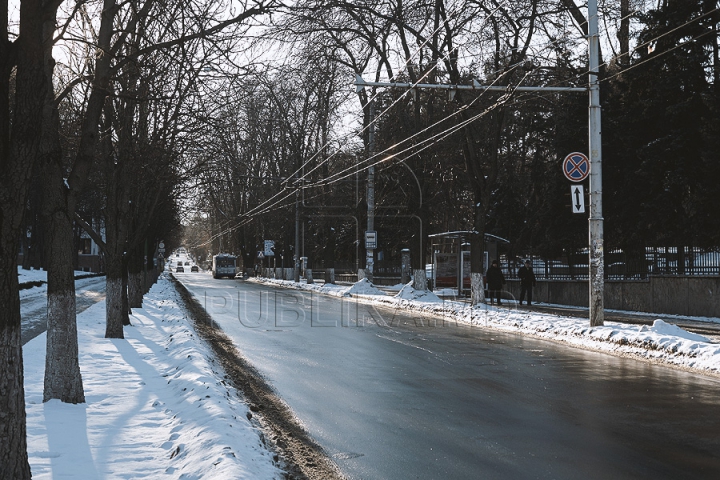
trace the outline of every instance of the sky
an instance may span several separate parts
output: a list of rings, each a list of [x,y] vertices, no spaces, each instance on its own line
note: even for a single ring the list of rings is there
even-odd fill
[[[105,339],[105,304],[102,300],[78,315],[78,340],[86,403],[76,406],[56,401],[42,403],[46,334],[40,335],[23,346],[29,459],[34,479],[81,478],[149,478],[188,479],[216,478],[283,479],[283,471],[270,448],[262,442],[262,432],[239,393],[225,382],[223,369],[213,360],[212,352],[194,333],[190,320],[170,280],[164,275],[145,297],[142,309],[133,309],[132,326],[125,327],[125,340]],[[720,374],[720,345],[661,320],[642,326],[606,322],[605,326],[590,328],[587,319],[562,317],[518,309],[487,306],[471,309],[467,304],[445,300],[430,292],[418,292],[408,285],[397,285],[389,293],[364,280],[352,285],[309,284],[275,280],[261,280],[271,284],[337,296],[352,296],[362,302],[386,304],[411,311],[426,319],[440,316],[486,328],[533,336],[563,342],[573,346],[672,365],[699,373]],[[20,282],[45,280],[45,272],[20,270]],[[702,321],[720,323],[720,318],[693,318]],[[43,290],[44,285],[23,292]]]

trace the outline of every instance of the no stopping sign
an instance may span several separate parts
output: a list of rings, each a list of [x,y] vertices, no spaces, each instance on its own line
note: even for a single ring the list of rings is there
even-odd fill
[[[580,182],[586,179],[590,172],[590,164],[589,160],[585,154],[578,152],[573,152],[565,157],[563,164],[563,173],[567,179],[573,182]]]

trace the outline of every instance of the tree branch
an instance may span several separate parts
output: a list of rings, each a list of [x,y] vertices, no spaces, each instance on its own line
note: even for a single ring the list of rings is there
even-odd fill
[[[95,242],[99,247],[103,253],[106,253],[107,246],[100,235],[75,211],[74,216],[75,220],[83,229]]]

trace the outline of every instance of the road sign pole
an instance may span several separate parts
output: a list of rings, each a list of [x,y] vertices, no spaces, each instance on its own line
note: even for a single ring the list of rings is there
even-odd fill
[[[601,112],[599,90],[599,46],[597,0],[588,0],[588,43],[589,65],[589,154],[590,174],[589,257],[590,326],[604,325],[604,262],[602,200],[601,134]],[[472,86],[421,84],[405,84],[373,82],[365,82],[358,74],[355,83],[357,93],[367,86],[377,86],[419,88],[430,88],[492,90],[508,90],[508,87],[495,86],[489,87],[474,83]],[[584,91],[583,88],[514,87],[510,90],[519,91]]]
[[[375,187],[374,183],[375,171],[374,166],[368,166],[367,189],[367,232],[371,232],[375,230],[374,224],[375,208]],[[374,99],[370,101],[369,136],[369,158],[374,154],[374,106]],[[372,282],[374,270],[374,247],[366,248],[366,262],[365,277]]]
[[[294,282],[299,283],[300,279],[300,209],[300,188],[296,189],[295,214],[295,236],[293,262],[293,274]]]
[[[602,166],[601,143],[601,111],[599,89],[599,46],[597,0],[588,0],[589,79],[589,144],[590,178],[589,251],[589,314],[590,326],[599,326],[604,324],[604,244],[602,205]]]

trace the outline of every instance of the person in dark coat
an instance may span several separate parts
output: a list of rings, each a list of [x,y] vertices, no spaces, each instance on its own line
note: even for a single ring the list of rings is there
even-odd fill
[[[533,288],[536,284],[536,278],[530,260],[526,260],[525,265],[518,270],[518,276],[520,280],[521,288],[519,303],[522,304],[527,293],[527,304],[532,305],[532,292]]]
[[[486,273],[488,285],[488,291],[491,302],[491,305],[495,300],[499,306],[501,303],[501,296],[502,286],[506,283],[504,275],[498,265],[498,260],[493,260]]]

